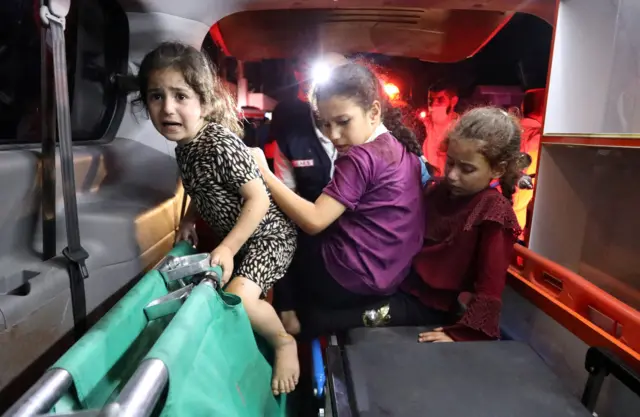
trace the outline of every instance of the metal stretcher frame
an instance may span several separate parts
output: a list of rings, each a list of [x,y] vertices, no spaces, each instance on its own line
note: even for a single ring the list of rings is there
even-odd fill
[[[102,410],[91,410],[68,414],[79,417],[86,416],[149,417],[154,410],[169,381],[168,369],[162,361],[157,359],[147,359],[142,361],[115,401],[109,404]],[[56,403],[73,386],[73,380],[71,374],[63,369],[58,368],[49,370],[2,416],[7,417],[31,417],[45,415]],[[210,279],[205,279],[198,285],[209,285],[215,288],[216,282]]]
[[[355,417],[353,402],[348,392],[349,387],[346,368],[340,346],[335,342],[329,345],[326,351],[327,371],[328,375],[327,382],[327,392],[325,396],[325,409],[322,414],[325,415],[325,411],[330,411],[330,416],[343,417]]]
[[[92,410],[82,411],[64,415],[75,416],[88,416],[147,417],[151,415],[168,382],[168,371],[164,363],[157,359],[147,359],[141,363],[114,403],[108,404],[103,410]],[[44,416],[55,404],[73,385],[73,380],[70,374],[64,369],[53,369],[44,374],[32,388],[25,393],[21,399],[4,414],[8,417],[23,417]]]
[[[110,417],[147,417],[152,414],[169,381],[168,370],[163,362],[157,359],[147,359],[142,361],[115,401],[107,405],[101,410],[86,410],[64,415],[79,417],[99,416]],[[186,282],[187,278],[198,274],[207,273],[198,285],[208,285],[215,289],[220,285],[219,278],[223,275],[220,267],[211,268],[209,254],[196,254],[179,257],[165,256],[153,269],[160,271],[167,285],[177,282],[180,288],[148,304],[145,308],[145,314],[149,321],[176,312],[189,294],[193,284]],[[70,373],[63,369],[58,368],[47,371],[2,417],[30,417],[46,415],[57,402],[73,385],[73,379]]]

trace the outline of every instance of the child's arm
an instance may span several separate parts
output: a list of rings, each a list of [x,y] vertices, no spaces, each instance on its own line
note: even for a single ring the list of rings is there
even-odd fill
[[[263,169],[267,184],[275,201],[286,215],[290,218],[305,232],[312,235],[318,234],[324,230],[340,217],[347,209],[355,210],[371,179],[372,166],[367,154],[354,150],[336,161],[333,179],[314,203],[309,202],[292,191],[281,182],[267,169]]]
[[[513,247],[515,243],[515,235],[501,225],[493,222],[485,222],[481,227],[480,245],[476,280],[474,284],[474,296],[466,307],[466,310],[461,318],[456,324],[419,334],[419,342],[441,342],[491,340],[498,339],[500,335],[499,324],[500,311],[502,305],[501,296],[505,285],[507,269],[513,254]]]
[[[211,253],[212,264],[220,265],[223,271],[222,283],[226,283],[231,276],[233,269],[233,258],[244,244],[253,234],[268,211],[270,202],[264,183],[260,177],[258,167],[249,150],[239,138],[229,132],[215,138],[212,158],[221,179],[227,188],[239,193],[243,200],[243,205],[235,225],[219,245]]]
[[[196,221],[198,214],[197,208],[195,203],[190,198],[187,210],[185,212],[184,216],[181,220],[181,223],[193,223]],[[185,193],[185,195],[183,198],[187,197]]]
[[[216,138],[215,161],[220,177],[227,187],[239,193],[243,200],[243,206],[235,225],[219,246],[227,248],[234,257],[240,249],[255,231],[268,211],[270,202],[266,188],[260,176],[258,167],[249,149],[241,140],[231,133]]]
[[[481,235],[476,280],[474,284],[474,295],[461,319],[455,325],[444,328],[444,332],[454,340],[490,340],[499,338],[500,334],[499,325],[500,312],[502,304],[501,296],[505,286],[507,270],[512,258],[516,239],[513,233],[500,224],[493,222],[486,222],[481,225]]]
[[[311,202],[301,197],[284,184],[272,173],[265,173],[265,179],[275,201],[284,213],[306,233],[312,235],[316,235],[324,230],[337,219],[339,218],[346,209],[346,207],[331,197],[323,193],[318,198],[315,202]]]
[[[234,256],[254,232],[268,211],[270,203],[266,189],[260,178],[256,178],[246,183],[240,187],[239,191],[244,200],[243,206],[238,218],[235,226],[221,243],[221,245],[229,249]]]

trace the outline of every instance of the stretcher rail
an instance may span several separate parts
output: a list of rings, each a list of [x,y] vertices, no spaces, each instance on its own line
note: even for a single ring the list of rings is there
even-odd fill
[[[153,412],[168,382],[169,378],[168,370],[163,362],[157,359],[148,359],[142,362],[115,402],[118,406],[117,417],[149,417]]]
[[[3,415],[3,417],[31,417],[48,412],[59,399],[70,389],[73,384],[72,376],[66,370],[57,368],[49,370],[11,407]]]
[[[571,270],[559,265],[520,245],[515,245],[516,256],[508,271],[508,282],[511,287],[590,346],[601,346],[609,348],[631,365],[636,371],[640,371],[640,312],[624,303]]]
[[[112,417],[147,417],[152,414],[162,394],[167,386],[169,378],[167,366],[159,359],[148,359],[141,362],[133,375],[124,387],[115,401],[106,405],[102,410],[84,410],[72,413],[58,414],[60,416],[91,417],[95,416]],[[209,285],[216,290],[220,285],[221,267],[210,267],[208,255],[204,256],[166,257],[156,268],[161,272],[166,269],[167,263],[173,271],[178,264],[182,270],[179,277],[174,276],[169,280],[165,277],[165,282],[172,281],[180,281],[181,288],[148,304],[144,311],[148,321],[169,314],[175,314],[195,285]],[[47,415],[54,406],[73,386],[73,376],[63,368],[55,368],[49,370],[11,407],[4,413],[2,417],[34,417]]]
[[[91,417],[95,416],[112,417],[149,417],[153,412],[168,382],[168,370],[162,361],[155,359],[148,359],[141,363],[116,400],[100,410],[86,410],[64,414],[57,416]],[[20,417],[30,417],[45,416],[57,401],[66,393],[73,383],[71,375],[63,369],[52,369],[45,374],[14,406],[6,412],[3,416]]]

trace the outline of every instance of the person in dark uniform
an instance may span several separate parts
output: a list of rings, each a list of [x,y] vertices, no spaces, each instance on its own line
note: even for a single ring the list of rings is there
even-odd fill
[[[311,88],[312,74],[311,65],[302,61],[294,72],[299,87],[297,97],[280,102],[273,110],[270,135],[275,139],[276,146],[274,158],[274,173],[286,186],[308,201],[315,201],[332,178],[337,152],[331,141],[322,134],[316,125],[308,96]],[[288,317],[288,313],[279,302],[284,298],[281,289],[286,284],[274,286],[274,306],[280,313],[285,329],[296,334],[300,331],[298,320]],[[329,68],[345,64],[349,61],[343,56],[335,53],[325,53],[320,59]],[[310,237],[300,231],[298,236],[297,258],[309,245],[304,244]],[[295,272],[295,258],[292,266],[281,280],[290,281]]]
[[[294,72],[299,87],[297,97],[292,99],[283,101],[276,106],[272,114],[271,136],[275,138],[277,146],[274,167],[276,176],[290,188],[309,201],[315,201],[330,180],[333,172],[333,164],[337,156],[337,152],[329,139],[324,136],[316,126],[308,97],[312,82],[312,65],[304,61],[298,64]],[[329,68],[345,64],[349,61],[342,55],[335,53],[326,53],[319,59]]]

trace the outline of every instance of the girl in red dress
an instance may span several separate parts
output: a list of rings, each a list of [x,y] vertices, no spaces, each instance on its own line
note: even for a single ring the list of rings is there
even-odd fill
[[[404,282],[402,288],[405,295],[391,301],[389,312],[393,323],[394,307],[399,309],[400,316],[413,315],[411,324],[447,324],[432,331],[419,334],[419,342],[444,342],[468,340],[490,340],[499,338],[499,318],[501,307],[501,294],[505,285],[506,273],[520,229],[511,201],[517,182],[526,164],[526,159],[520,151],[520,125],[516,119],[499,108],[481,107],[469,111],[460,118],[449,133],[444,143],[447,153],[447,158],[444,178],[429,186],[425,193],[426,217],[424,246],[413,262],[414,273]],[[459,295],[464,292],[473,293],[464,312],[460,314]],[[496,178],[500,184],[501,192],[489,186]]]

